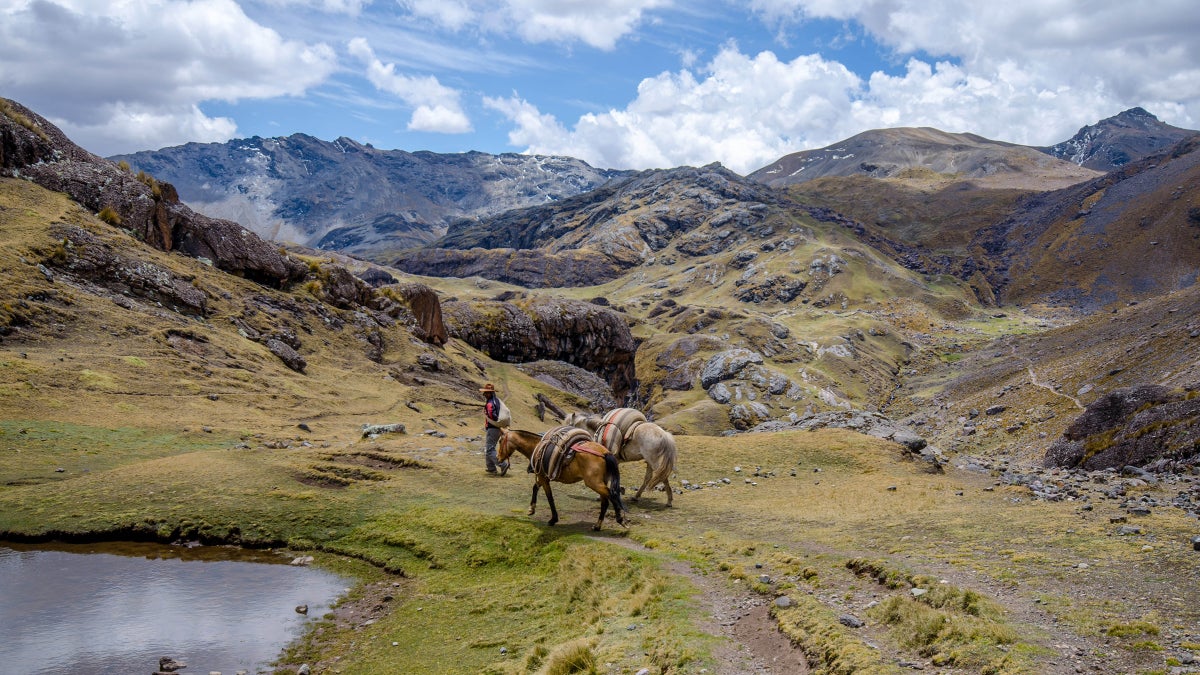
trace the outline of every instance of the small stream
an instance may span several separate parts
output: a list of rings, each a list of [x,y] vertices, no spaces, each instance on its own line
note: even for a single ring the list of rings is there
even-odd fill
[[[216,670],[225,675],[265,672],[289,642],[300,636],[307,622],[323,616],[352,581],[318,569],[288,565],[291,559],[274,553],[225,547],[188,547],[130,543],[26,545],[0,542],[0,672],[30,675],[151,673],[157,670],[160,657],[169,656],[188,665],[180,674],[205,675]],[[299,605],[308,605],[307,617],[295,611]]]

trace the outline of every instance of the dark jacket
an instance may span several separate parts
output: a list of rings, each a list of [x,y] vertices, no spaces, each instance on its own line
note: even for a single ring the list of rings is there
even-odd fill
[[[490,427],[500,428],[492,422],[499,420],[500,404],[499,398],[494,395],[489,396],[485,404],[485,428]]]

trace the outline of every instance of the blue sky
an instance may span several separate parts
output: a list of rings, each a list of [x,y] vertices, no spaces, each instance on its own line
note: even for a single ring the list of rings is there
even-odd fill
[[[0,95],[19,100],[50,119],[86,148],[102,156],[195,142],[304,133],[328,140],[342,136],[387,149],[567,154],[606,168],[647,168],[718,162],[745,174],[789,152],[828,145],[870,128],[925,126],[1039,146],[1065,140],[1081,127],[1137,105],[1180,127],[1200,128],[1200,14],[1193,0],[1007,0],[1003,3],[943,0],[71,0],[0,0]]]

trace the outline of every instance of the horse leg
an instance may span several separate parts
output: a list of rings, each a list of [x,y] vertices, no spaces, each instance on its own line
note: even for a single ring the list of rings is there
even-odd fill
[[[596,523],[593,527],[593,531],[597,531],[601,530],[603,521],[605,517],[610,501],[607,494],[601,494],[600,499],[600,508],[598,521]],[[616,509],[615,504],[614,506],[614,512]]]
[[[534,485],[533,485],[531,502],[528,513],[530,516],[534,515],[536,508],[537,496],[539,488],[539,483],[535,481]]]
[[[544,486],[544,490],[551,512],[551,517],[547,524],[551,526],[555,525],[558,521],[558,515],[549,482],[545,481]],[[544,479],[539,478],[539,482],[542,482]]]
[[[649,462],[645,462],[646,469],[644,479],[642,484],[632,499],[634,502],[638,501],[646,488],[650,487],[650,483],[654,472]]]

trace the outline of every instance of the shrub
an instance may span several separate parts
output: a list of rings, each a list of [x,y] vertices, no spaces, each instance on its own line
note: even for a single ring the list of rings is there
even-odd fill
[[[591,647],[586,640],[577,640],[562,645],[555,649],[548,657],[544,671],[548,675],[566,675],[574,673],[596,673],[597,661]]]
[[[112,206],[105,206],[97,215],[98,218],[107,223],[114,226],[120,226],[123,222],[123,220],[117,211]]]

